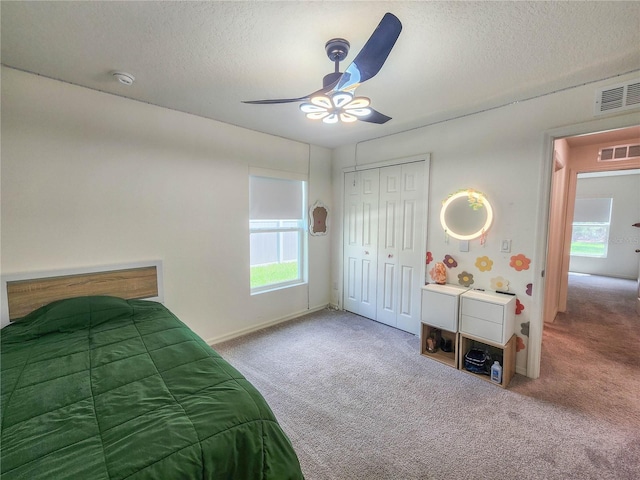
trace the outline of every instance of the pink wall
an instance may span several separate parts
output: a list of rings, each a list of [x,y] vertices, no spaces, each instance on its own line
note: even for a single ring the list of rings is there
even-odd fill
[[[567,204],[568,178],[568,170],[567,166],[569,159],[570,148],[565,138],[554,141],[554,171],[552,181],[552,188],[549,221],[549,238],[547,256],[545,303],[544,320],[549,322],[553,320],[558,312],[566,309],[566,287],[567,279],[562,277],[562,272],[564,245]],[[561,287],[565,283],[564,296],[564,307],[560,307]]]

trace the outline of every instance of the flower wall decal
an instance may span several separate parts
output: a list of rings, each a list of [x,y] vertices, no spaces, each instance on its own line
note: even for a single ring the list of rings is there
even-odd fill
[[[516,352],[520,352],[520,351],[525,349],[526,347],[522,338],[518,336],[516,336]]]
[[[516,315],[520,315],[521,313],[525,308],[523,304],[521,303],[519,299],[516,299],[516,309],[515,311]]]
[[[433,257],[431,252],[429,251],[427,251],[426,258],[426,264],[429,264],[432,260],[433,262]]]
[[[532,283],[528,283],[526,286],[526,293],[528,296],[532,296],[532,291],[533,285]]]
[[[445,256],[443,261],[445,265],[449,268],[453,268],[458,266],[458,264],[456,260],[451,256],[447,254]]]
[[[491,288],[495,290],[508,291],[509,289],[509,281],[500,276],[489,279],[491,282]]]
[[[474,282],[473,278],[473,274],[463,271],[462,273],[458,274],[458,283],[463,286],[467,287],[471,286]]]
[[[523,254],[519,254],[511,257],[510,266],[517,271],[528,270],[531,260]]]
[[[523,322],[521,325],[521,334],[524,335],[529,336],[530,323],[529,321],[527,322]]]
[[[475,264],[476,267],[482,272],[491,270],[493,265],[493,261],[486,256],[482,256],[477,258]]]

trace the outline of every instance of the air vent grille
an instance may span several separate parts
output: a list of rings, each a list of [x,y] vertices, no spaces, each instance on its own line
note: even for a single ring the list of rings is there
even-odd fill
[[[640,144],[636,144],[632,145],[624,145],[607,147],[600,149],[598,161],[616,161],[625,160],[637,157],[640,157]]]
[[[595,115],[601,115],[613,112],[632,109],[640,107],[640,82],[634,82],[615,85],[603,88],[596,91],[595,106]]]
[[[632,145],[628,147],[628,157],[632,158],[635,157],[640,157],[640,145]]]

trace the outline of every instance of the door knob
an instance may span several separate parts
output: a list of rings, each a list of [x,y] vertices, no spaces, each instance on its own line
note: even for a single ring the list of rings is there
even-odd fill
[[[636,253],[640,253],[640,249],[636,249],[635,251]]]
[[[393,254],[388,254],[388,258],[393,258]]]
[[[369,251],[365,251],[364,253],[365,255],[369,255]]]

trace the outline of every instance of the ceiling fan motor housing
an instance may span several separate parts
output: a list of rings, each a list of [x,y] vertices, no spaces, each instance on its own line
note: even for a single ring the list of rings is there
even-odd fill
[[[339,62],[345,59],[349,51],[350,45],[348,41],[344,39],[340,38],[335,38],[328,41],[325,45],[325,50],[329,59],[333,62]]]

